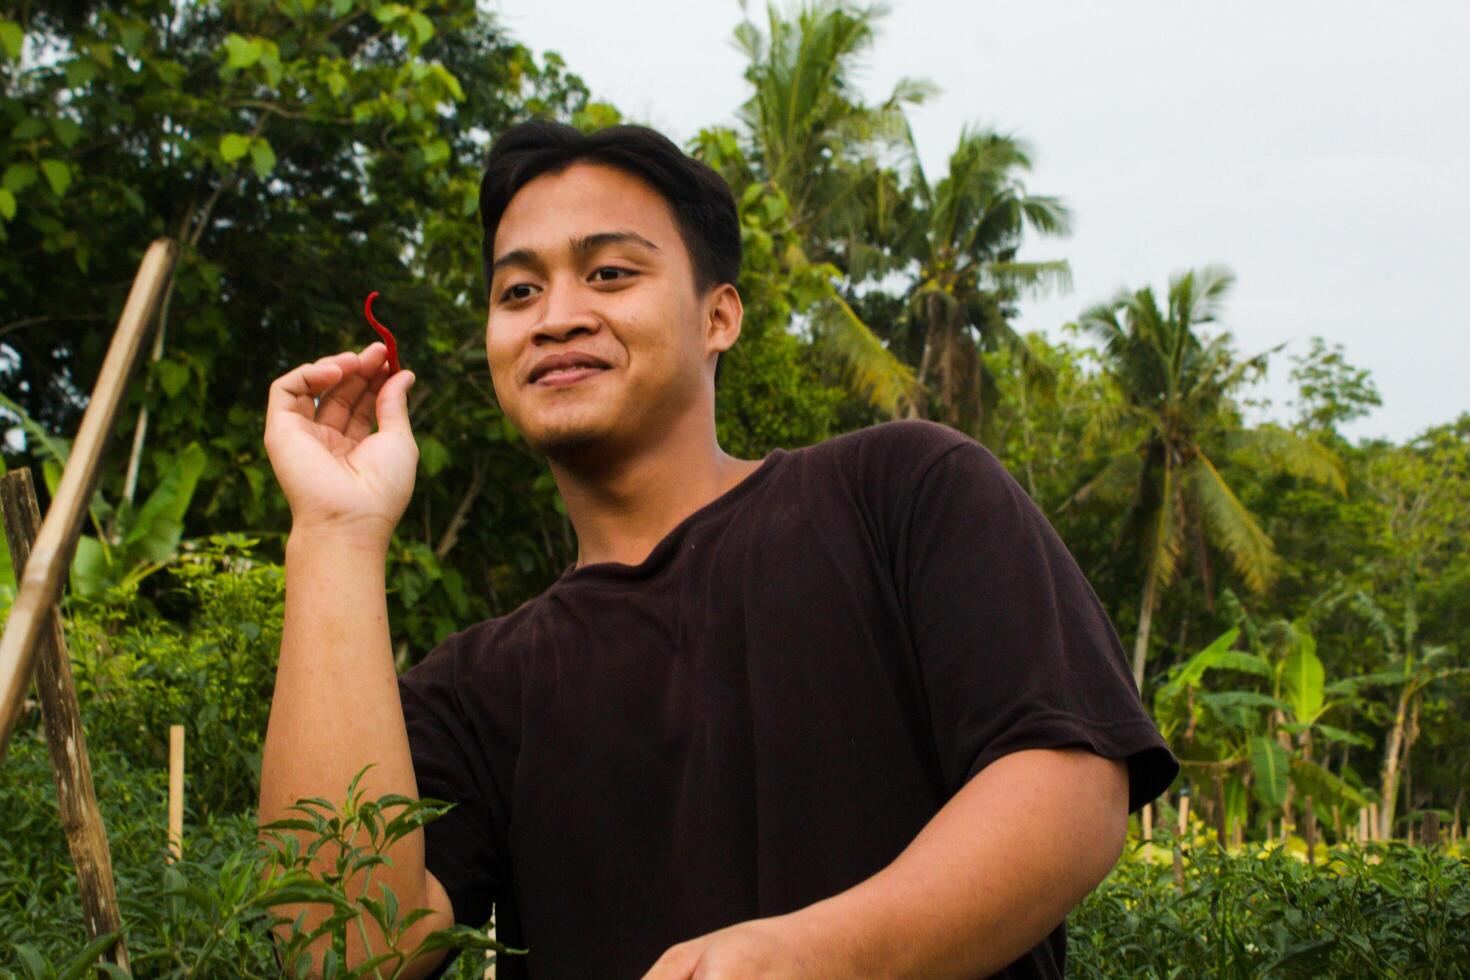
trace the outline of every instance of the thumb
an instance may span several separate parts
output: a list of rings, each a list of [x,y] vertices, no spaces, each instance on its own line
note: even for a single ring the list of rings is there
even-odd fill
[[[408,413],[407,398],[408,393],[416,381],[416,376],[410,370],[401,370],[384,382],[377,395],[376,406],[379,431],[391,431],[412,436]]]

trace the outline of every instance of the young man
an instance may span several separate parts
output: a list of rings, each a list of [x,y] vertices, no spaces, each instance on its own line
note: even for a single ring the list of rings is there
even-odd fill
[[[261,817],[271,819],[299,796],[339,797],[355,772],[372,762],[366,790],[449,799],[456,808],[401,844],[378,874],[405,906],[433,909],[420,932],[458,921],[480,926],[495,909],[500,938],[530,953],[502,959],[501,976],[639,978],[1061,976],[1064,964],[1063,916],[1111,869],[1123,844],[1127,813],[1166,788],[1178,768],[1138,700],[1121,648],[1092,591],[1043,517],[991,455],[970,439],[928,422],[893,423],[753,461],[722,453],[713,425],[715,364],[741,331],[739,219],[729,190],[717,175],[650,130],[624,126],[588,136],[544,121],[510,129],[494,145],[480,196],[490,297],[485,350],[499,403],[527,441],[547,457],[578,536],[578,560],[541,596],[512,613],[453,634],[399,681],[394,675],[384,599],[383,556],[412,491],[417,456],[405,407],[411,371],[385,378],[381,345],[304,364],[272,384],[265,443],[292,510],[283,645],[262,770]],[[443,967],[433,956],[413,965],[421,975]]]

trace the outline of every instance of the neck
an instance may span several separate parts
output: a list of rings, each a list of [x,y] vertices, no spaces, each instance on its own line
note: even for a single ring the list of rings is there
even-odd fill
[[[761,462],[735,459],[719,449],[712,420],[706,425],[690,425],[637,452],[595,469],[554,462],[550,465],[580,545],[576,566],[605,562],[640,564],[660,541],[685,518],[729,490],[756,469]]]

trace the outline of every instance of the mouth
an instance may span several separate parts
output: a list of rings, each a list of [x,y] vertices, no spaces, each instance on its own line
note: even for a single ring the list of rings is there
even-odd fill
[[[575,384],[591,376],[601,373],[608,369],[599,367],[584,366],[553,369],[540,374],[533,383],[537,386],[554,388],[565,387]]]

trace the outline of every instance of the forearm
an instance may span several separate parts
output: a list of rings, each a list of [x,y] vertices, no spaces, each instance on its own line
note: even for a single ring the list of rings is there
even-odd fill
[[[1109,871],[1119,855],[1126,831],[1127,775],[1123,765],[1080,750],[1036,750],[1005,756],[975,776],[930,822],[903,853],[883,871],[846,892],[793,914],[791,923],[805,934],[822,962],[845,964],[845,975],[941,978],[983,976],[1000,970],[1037,945]]]
[[[286,595],[280,660],[262,759],[260,813],[262,824],[292,815],[287,808],[304,796],[341,801],[352,777],[371,764],[360,785],[368,799],[391,793],[417,799],[417,791],[393,662],[387,616],[383,549],[341,536],[293,534],[286,548]],[[391,886],[403,910],[431,906],[420,830],[394,844],[391,864],[373,869],[374,882]],[[430,917],[413,930],[413,937],[449,923],[441,915]],[[325,914],[325,909],[307,908],[309,921]]]

